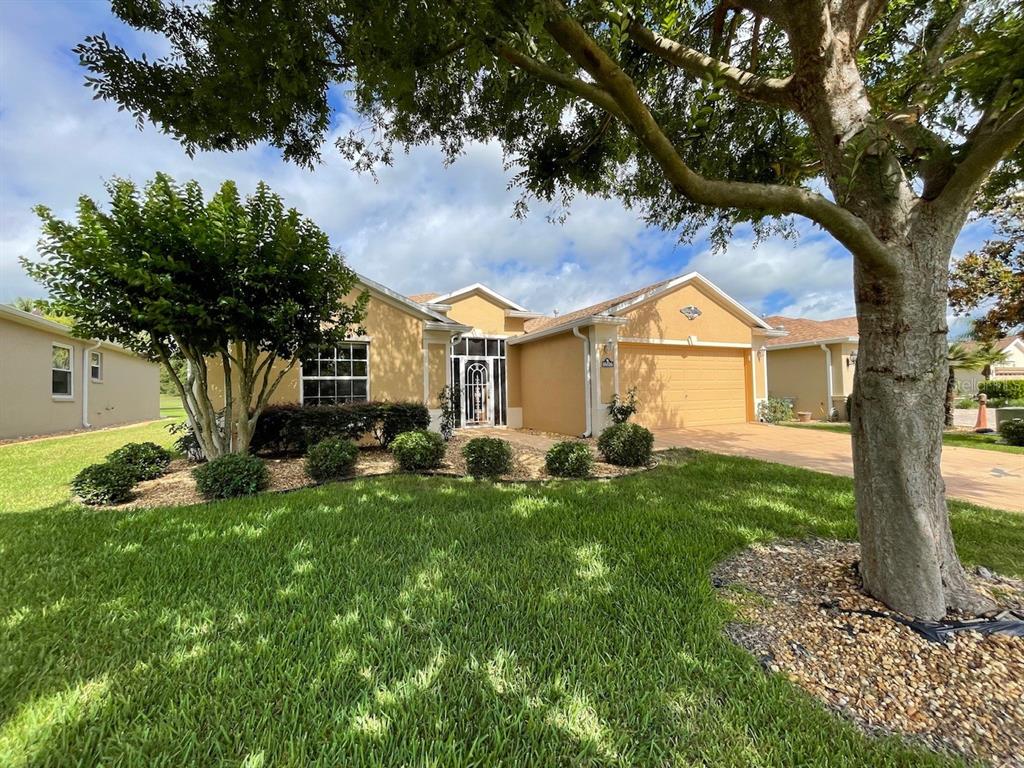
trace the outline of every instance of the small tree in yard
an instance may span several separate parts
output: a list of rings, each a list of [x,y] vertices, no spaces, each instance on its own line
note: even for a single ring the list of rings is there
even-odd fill
[[[260,183],[254,194],[242,201],[233,182],[225,182],[208,203],[196,181],[180,186],[160,173],[141,192],[129,181],[117,179],[109,183],[110,211],[106,212],[84,195],[78,202],[77,223],[62,221],[41,205],[36,210],[42,221],[39,263],[22,260],[29,274],[49,289],[52,307],[74,319],[73,332],[80,337],[112,340],[159,363],[182,399],[189,423],[206,458],[246,452],[258,419],[278,384],[302,357],[342,339],[363,314],[365,295],[349,305],[343,301],[356,285],[356,277],[330,245],[326,235]],[[222,414],[213,404],[213,387],[222,385],[225,400]],[[215,382],[209,359],[217,359],[223,371]]]
[[[167,36],[172,53],[162,59],[139,58],[100,35],[86,39],[77,49],[96,93],[179,138],[188,148],[235,149],[268,140],[294,162],[314,164],[332,124],[331,83],[347,84],[372,131],[355,131],[338,144],[359,168],[393,160],[393,147],[437,141],[454,158],[468,140],[500,142],[522,188],[542,200],[569,200],[576,193],[614,195],[642,210],[648,221],[687,237],[707,227],[720,245],[736,223],[751,223],[760,235],[798,215],[818,225],[852,252],[860,344],[852,417],[857,517],[864,588],[893,608],[925,618],[941,618],[949,609],[980,610],[992,605],[969,585],[953,544],[940,469],[946,360],[948,265],[954,241],[971,211],[988,208],[1022,180],[1024,119],[1024,13],[1014,0],[670,0],[663,2],[544,0],[414,3],[403,0],[345,3],[325,0],[249,3],[216,0],[189,6],[156,0],[123,0],[114,9],[128,24]]]

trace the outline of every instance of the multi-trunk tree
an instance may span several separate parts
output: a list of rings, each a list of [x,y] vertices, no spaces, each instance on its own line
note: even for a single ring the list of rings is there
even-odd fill
[[[172,54],[160,60],[137,58],[99,34],[77,48],[95,91],[177,137],[190,149],[236,149],[267,140],[295,162],[315,163],[332,124],[331,84],[346,86],[369,126],[337,142],[359,168],[393,160],[392,147],[436,141],[453,157],[469,140],[499,141],[527,196],[566,201],[578,192],[618,196],[655,224],[688,236],[706,226],[720,243],[737,222],[750,222],[760,234],[803,217],[816,223],[852,252],[860,337],[853,426],[857,518],[862,549],[861,572],[866,589],[896,609],[934,619],[951,609],[980,610],[987,603],[970,588],[953,546],[940,467],[946,360],[947,269],[952,246],[967,216],[1020,182],[1024,111],[1024,23],[1020,6],[1010,0],[724,0],[716,3],[544,0],[344,3],[337,0],[213,0],[204,4],[121,0],[114,10],[133,26],[166,36]]]
[[[342,339],[361,322],[366,294],[346,304],[358,281],[322,231],[261,184],[243,201],[233,182],[226,182],[208,202],[195,181],[179,186],[160,173],[141,192],[132,182],[118,178],[109,183],[110,209],[105,211],[87,196],[79,199],[76,222],[61,221],[42,205],[36,209],[42,221],[41,261],[22,260],[28,273],[48,289],[52,307],[71,318],[76,336],[111,340],[159,363],[183,402],[189,424],[207,460],[229,453],[245,453],[259,418],[278,385],[299,360]]]

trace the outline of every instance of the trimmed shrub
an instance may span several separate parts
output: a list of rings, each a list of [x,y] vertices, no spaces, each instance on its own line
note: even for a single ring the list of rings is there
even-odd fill
[[[853,398],[852,394],[847,396],[845,403],[846,410],[845,414],[845,418],[846,422],[852,422],[853,408]]]
[[[1014,418],[1002,422],[999,426],[999,433],[1006,443],[1013,446],[1024,446],[1024,419],[1018,418]]]
[[[446,445],[444,439],[440,434],[421,429],[407,432],[400,434],[391,441],[390,450],[395,457],[401,469],[407,471],[418,471],[438,468],[444,457]]]
[[[554,444],[546,453],[545,462],[548,473],[555,476],[580,478],[589,476],[593,465],[593,456],[588,446],[584,443],[576,441],[565,441]]]
[[[620,466],[634,467],[646,465],[650,462],[654,438],[653,433],[637,424],[627,422],[610,426],[601,433],[598,440],[598,449],[608,463]]]
[[[200,494],[207,499],[230,498],[251,495],[263,490],[269,485],[270,477],[268,469],[262,460],[257,457],[246,454],[227,454],[200,465],[191,471]]]
[[[766,423],[775,424],[785,421],[792,421],[795,417],[792,405],[789,401],[777,398],[768,398],[758,403],[758,416],[759,420]],[[848,400],[848,407],[852,403]]]
[[[994,399],[1007,400],[1024,399],[1024,379],[996,379],[998,380],[984,381],[980,382],[978,386],[978,392],[987,395],[990,400]]]
[[[305,470],[308,476],[317,481],[321,482],[342,477],[350,473],[356,461],[358,454],[358,447],[349,440],[342,438],[328,438],[312,446],[308,451],[305,462]]]
[[[395,436],[404,432],[427,428],[430,423],[429,411],[422,403],[357,402],[338,405],[316,406],[280,405],[266,408],[259,418],[249,449],[257,453],[305,454],[309,448],[325,439],[335,437],[356,441],[370,434],[383,446],[387,447]]]
[[[506,441],[491,437],[479,437],[469,440],[463,448],[462,453],[466,463],[469,474],[476,478],[496,478],[510,471],[512,463],[512,453],[511,446]]]
[[[430,425],[430,418],[428,408],[423,403],[403,402],[377,404],[378,416],[373,429],[374,436],[382,447],[387,448],[398,435],[412,431],[427,430]]]
[[[166,472],[170,464],[172,456],[170,452],[162,447],[152,442],[129,443],[108,454],[107,460],[121,462],[127,466],[133,471],[136,481],[153,479],[161,476]]]
[[[131,491],[136,481],[134,470],[123,462],[115,461],[108,461],[88,466],[79,472],[71,482],[71,490],[87,505],[107,505],[120,503],[128,500],[131,496]]]

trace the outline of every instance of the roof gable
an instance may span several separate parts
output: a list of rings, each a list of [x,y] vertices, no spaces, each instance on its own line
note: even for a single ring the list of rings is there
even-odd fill
[[[651,284],[627,293],[563,315],[539,318],[526,322],[525,329],[527,334],[574,322],[586,317],[601,315],[620,316],[642,304],[655,299],[685,285],[697,284],[703,287],[725,306],[748,322],[753,326],[768,330],[772,327],[764,320],[738,302],[713,283],[698,272],[691,272]]]
[[[434,295],[429,299],[429,303],[445,304],[474,293],[482,294],[495,303],[512,310],[522,312],[529,312],[526,308],[481,283],[475,283],[442,295]],[[419,294],[423,296],[428,294]]]

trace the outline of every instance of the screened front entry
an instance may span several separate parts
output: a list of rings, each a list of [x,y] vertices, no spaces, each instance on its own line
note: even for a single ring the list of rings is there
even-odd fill
[[[504,339],[477,337],[463,337],[452,345],[452,387],[458,398],[459,427],[506,425],[507,397],[506,374],[506,343]]]

